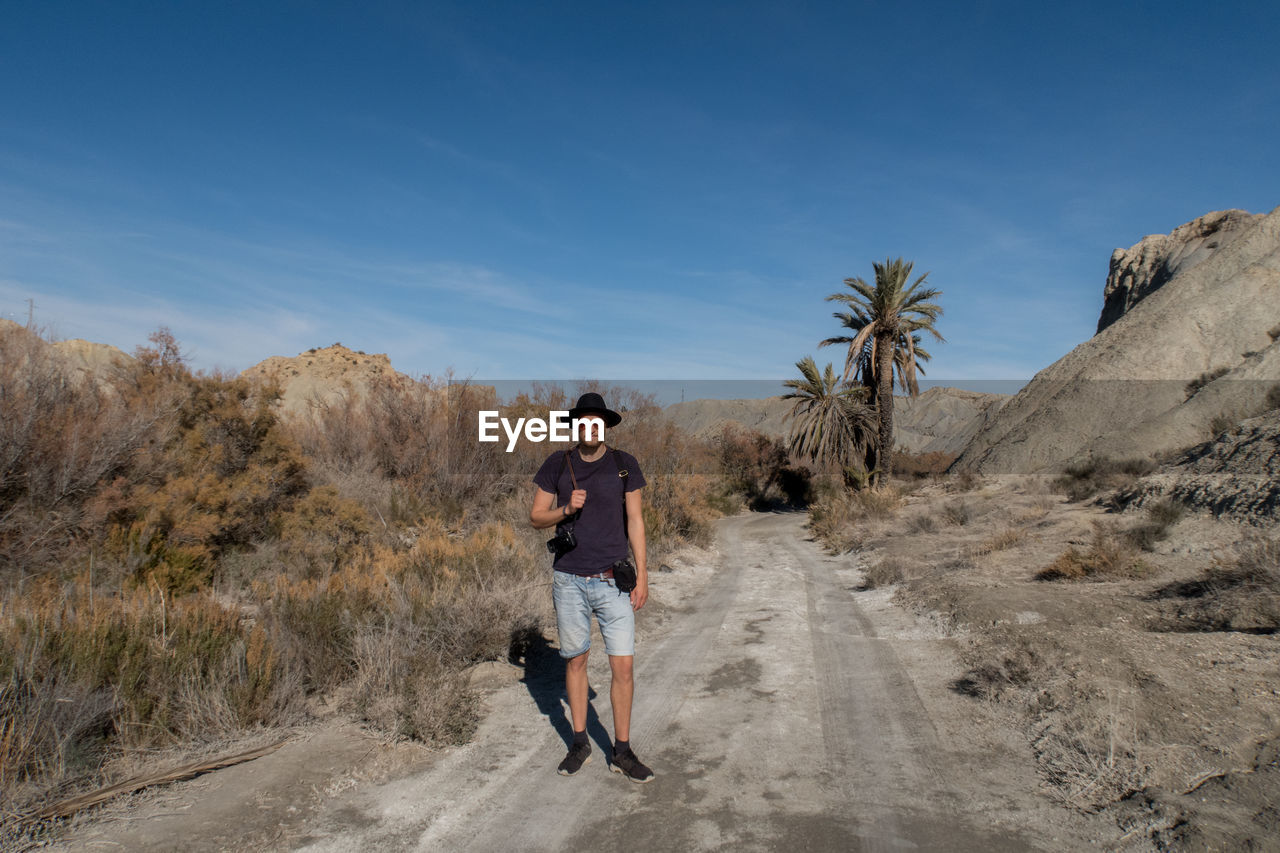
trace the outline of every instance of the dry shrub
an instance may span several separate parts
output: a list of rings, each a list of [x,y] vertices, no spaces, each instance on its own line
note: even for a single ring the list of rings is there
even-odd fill
[[[978,554],[988,554],[1012,548],[1022,543],[1025,538],[1025,531],[1014,528],[1006,528],[994,534],[975,546],[974,552]]]
[[[413,658],[436,655],[444,671],[455,672],[472,663],[507,656],[513,636],[541,623],[540,597],[533,595],[540,570],[529,542],[517,538],[510,526],[493,523],[466,532],[452,531],[436,520],[427,522],[410,548],[400,550],[379,546],[353,558],[325,578],[294,580],[278,575],[270,588],[260,587],[268,599],[268,610],[298,641],[296,652],[303,661],[308,686],[326,690],[355,677],[361,689],[357,698],[362,708],[373,707],[372,685],[382,683],[383,699],[403,686],[371,678],[359,670],[361,660],[376,660],[366,652],[379,633],[388,635],[385,647],[406,658],[385,665],[409,669],[416,677],[438,677],[431,669],[415,669]],[[414,731],[434,730],[418,710]],[[387,717],[379,712],[375,719],[385,722]],[[358,641],[366,651],[357,654]]]
[[[644,489],[645,495],[643,506],[646,532],[646,546],[651,549],[669,548],[682,541],[705,546],[711,541],[714,531],[712,521],[723,514],[720,507],[707,498],[714,486],[711,476],[699,474],[681,475],[667,474],[655,476]]]
[[[1133,525],[1124,533],[1132,544],[1144,551],[1152,551],[1156,543],[1166,538],[1173,526],[1186,515],[1186,507],[1174,498],[1166,498],[1152,503],[1147,506],[1144,520]]]
[[[1193,396],[1202,388],[1217,379],[1227,374],[1232,368],[1223,366],[1202,373],[1194,379],[1187,383],[1184,390],[1185,396],[1188,399]]]
[[[1135,547],[1127,536],[1113,525],[1095,524],[1093,538],[1088,548],[1083,551],[1071,546],[1048,566],[1037,573],[1034,578],[1044,581],[1069,580],[1073,581],[1086,580],[1102,581],[1146,576],[1152,571],[1152,567],[1139,558]]]
[[[954,493],[960,493],[974,491],[982,485],[983,479],[976,472],[969,470],[964,470],[950,476],[946,483],[946,491]]]
[[[167,412],[168,401],[153,395],[128,397],[69,370],[50,344],[33,329],[6,325],[0,329],[0,581],[20,585],[26,575],[50,570],[61,563],[93,525],[84,506],[101,484],[129,473],[136,453],[152,438]]]
[[[1237,631],[1253,633],[1273,633],[1280,629],[1280,540],[1254,534],[1237,546],[1238,552],[1234,560],[1216,560],[1197,580],[1173,584],[1156,591],[1152,598],[1178,600],[1177,611],[1164,627],[1170,630],[1197,631]]]
[[[927,534],[934,533],[937,529],[937,525],[933,516],[926,513],[920,513],[913,516],[908,522],[907,527],[910,532],[921,534]]]
[[[1073,502],[1081,501],[1105,491],[1112,491],[1130,486],[1140,477],[1150,473],[1156,467],[1152,459],[1142,458],[1115,460],[1108,457],[1091,457],[1080,462],[1067,466],[1062,475],[1054,481],[1054,488]]]
[[[888,557],[864,569],[864,585],[866,589],[873,589],[886,586],[903,581],[906,577],[904,561],[894,557]]]
[[[926,479],[939,477],[944,474],[957,457],[957,454],[938,451],[917,453],[898,452],[893,453],[893,476],[904,479]]]
[[[1042,642],[1038,634],[1033,634],[1010,627],[1001,627],[976,636],[961,647],[960,659],[967,672],[953,684],[953,688],[962,693],[991,700],[1001,698],[1006,692],[1042,682],[1061,666],[1060,654],[1052,645]]]
[[[1216,415],[1210,420],[1209,429],[1210,437],[1216,437],[1234,428],[1245,416],[1235,411],[1226,411]]]
[[[261,722],[285,722],[299,701],[293,661],[281,651],[277,636],[266,626],[243,624],[238,615],[202,594],[172,601],[160,588],[110,596],[92,594],[84,577],[64,586],[51,580],[29,585],[19,607],[9,606],[0,625],[0,700],[6,722],[0,742],[0,777],[7,791],[34,790],[60,782],[64,775],[92,773],[107,749],[135,749],[174,742],[200,740]]]
[[[157,583],[169,592],[181,595],[210,585],[219,558],[230,551],[248,548],[274,534],[279,519],[307,489],[304,461],[296,444],[280,427],[270,404],[278,395],[276,388],[258,388],[242,378],[198,377],[182,372],[169,376],[170,393],[180,395],[178,408],[164,440],[155,442],[137,463],[146,476],[118,479],[99,492],[90,505],[106,530],[106,553],[137,580]]]
[[[405,637],[405,631],[383,624],[362,626],[354,635],[352,649],[356,675],[350,700],[352,709],[359,718],[393,737],[444,743],[464,743],[476,729],[477,701],[462,670],[448,662],[440,651],[432,648],[420,638]]]
[[[751,509],[767,509],[779,506],[803,506],[811,500],[813,495],[812,473],[808,469],[792,463],[784,443],[779,439],[754,431],[726,425],[713,443],[719,461],[718,474],[728,492],[737,496]]]
[[[956,691],[993,702],[1008,703],[1022,715],[1039,767],[1052,786],[1051,791],[1063,805],[1090,812],[1120,798],[1143,783],[1149,770],[1140,759],[1137,710],[1124,683],[1099,677],[1091,668],[1081,670],[1068,640],[1036,626],[1004,625],[974,634],[961,648],[960,657],[966,672],[951,685]]]
[[[357,499],[390,523],[415,524],[427,512],[455,517],[482,517],[486,508],[524,478],[521,471],[530,464],[522,441],[513,453],[505,453],[505,442],[480,444],[477,440],[478,413],[482,410],[499,410],[503,417],[516,417],[524,405],[503,409],[497,405],[492,389],[425,376],[416,382],[384,379],[372,384],[363,395],[349,389],[344,395],[313,401],[307,415],[289,424],[315,469],[317,480],[339,486],[345,497]]]
[[[358,502],[340,497],[335,486],[322,486],[312,490],[283,515],[280,522],[280,545],[292,563],[299,566],[304,576],[315,577],[334,572],[345,562],[367,547],[373,524],[368,514]]]
[[[822,496],[809,507],[809,526],[815,537],[833,553],[846,553],[860,548],[872,521],[889,517],[902,505],[901,495],[892,487],[852,492],[827,483],[822,492]]]
[[[973,518],[974,514],[970,504],[964,500],[955,500],[948,503],[942,510],[941,514],[945,523],[956,526],[964,526]]]

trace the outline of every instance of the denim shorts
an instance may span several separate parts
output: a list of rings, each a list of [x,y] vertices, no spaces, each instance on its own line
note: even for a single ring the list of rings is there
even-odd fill
[[[635,621],[629,593],[621,592],[612,579],[587,578],[560,571],[553,571],[553,597],[559,635],[560,654],[562,658],[573,658],[589,650],[591,635],[591,615],[595,614],[608,655],[629,656],[634,655]]]

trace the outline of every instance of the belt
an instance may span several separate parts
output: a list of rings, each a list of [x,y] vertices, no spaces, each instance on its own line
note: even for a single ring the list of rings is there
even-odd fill
[[[581,576],[590,579],[614,579],[614,572],[612,568],[610,568],[599,573],[590,575]]]

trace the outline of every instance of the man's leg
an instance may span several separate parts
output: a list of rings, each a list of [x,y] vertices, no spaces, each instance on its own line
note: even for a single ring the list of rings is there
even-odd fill
[[[586,731],[589,688],[587,669],[588,652],[584,652],[566,661],[565,687],[571,714],[572,727],[575,734]]]
[[[647,782],[654,778],[653,772],[639,761],[630,747],[630,728],[634,689],[634,655],[635,637],[634,614],[628,594],[619,592],[611,582],[601,590],[598,598],[593,604],[609,656],[611,671],[611,684],[610,693],[615,733],[614,755],[609,768],[637,782]]]
[[[616,741],[629,742],[630,723],[634,689],[633,664],[633,655],[608,655],[611,671],[611,684],[610,693]]]
[[[565,684],[573,731],[573,739],[567,754],[558,767],[558,772],[564,775],[573,775],[590,761],[590,748],[586,734],[588,695],[587,659],[590,642],[590,606],[586,596],[585,580],[558,571],[554,573],[553,592],[561,654],[565,661]]]

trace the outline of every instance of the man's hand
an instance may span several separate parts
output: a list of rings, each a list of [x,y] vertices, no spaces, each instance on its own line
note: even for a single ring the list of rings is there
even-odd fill
[[[648,597],[647,576],[639,576],[635,587],[630,594],[630,599],[633,610],[638,610],[642,608],[647,601]]]
[[[570,512],[577,512],[583,508],[586,498],[586,490],[582,489],[576,489],[571,492],[569,503]]]

